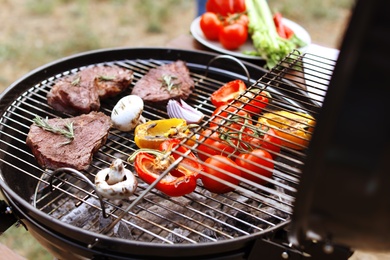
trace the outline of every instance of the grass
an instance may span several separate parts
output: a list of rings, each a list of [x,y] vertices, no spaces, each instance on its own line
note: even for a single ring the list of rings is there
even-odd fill
[[[23,226],[13,226],[0,236],[0,243],[4,244],[16,252],[28,259],[35,260],[35,259],[44,260],[53,260],[53,256],[34,239]],[[1,260],[1,255],[0,258]]]
[[[95,49],[117,47],[163,46],[169,39],[181,34],[189,32],[189,26],[195,15],[195,2],[186,0],[134,0],[130,1],[120,0],[74,0],[3,0],[2,7],[0,11],[0,21],[2,25],[2,32],[0,36],[0,64],[3,68],[0,78],[0,91],[28,72],[44,64],[69,55]],[[180,20],[180,26],[176,26],[178,14],[184,15]]]
[[[0,35],[0,65],[2,69],[0,76],[0,91],[28,72],[44,64],[63,57],[89,50],[114,47],[123,47],[162,46],[171,39],[181,34],[188,33],[190,25],[196,13],[195,1],[181,0],[93,0],[3,0],[0,16],[3,31]],[[273,11],[277,10],[282,12],[284,16],[299,23],[311,34],[313,41],[331,47],[336,47],[343,30],[345,18],[351,7],[354,0],[327,0],[323,1],[289,0],[269,1]]]
[[[195,1],[181,0],[32,0],[2,0],[2,7],[0,11],[0,21],[2,25],[0,37],[0,91],[28,72],[42,65],[75,53],[102,48],[121,47],[163,46],[171,39],[182,34],[188,34],[190,25],[196,13],[195,6]],[[331,47],[337,47],[338,40],[345,26],[345,21],[354,0],[326,0],[322,1],[294,0],[269,1],[273,10],[281,11],[284,16],[302,25],[311,35],[314,42]],[[37,243],[23,227],[12,227],[0,237],[0,242],[6,245],[28,259],[54,259],[51,255]]]

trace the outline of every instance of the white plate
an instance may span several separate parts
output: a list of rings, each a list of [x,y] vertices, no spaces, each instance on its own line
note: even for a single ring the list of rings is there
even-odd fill
[[[200,21],[201,17],[200,16],[192,21],[190,29],[191,33],[195,39],[205,46],[221,53],[231,55],[240,58],[259,60],[262,60],[262,58],[258,56],[247,55],[242,52],[246,51],[255,51],[254,47],[249,36],[248,41],[238,49],[233,51],[228,50],[222,47],[222,45],[217,41],[211,41],[206,39],[200,27]],[[297,36],[299,38],[303,41],[307,43],[307,45],[299,49],[301,52],[305,52],[306,47],[311,43],[311,38],[308,32],[302,27],[296,23],[283,17],[283,22],[287,26],[291,28]]]

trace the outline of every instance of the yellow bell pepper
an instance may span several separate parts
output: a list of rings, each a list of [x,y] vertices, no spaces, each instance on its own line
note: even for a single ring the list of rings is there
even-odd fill
[[[169,118],[171,119],[154,120],[138,125],[135,129],[134,136],[134,140],[137,146],[141,148],[159,149],[160,144],[164,141],[168,139],[180,139],[187,138],[191,133],[189,127],[184,119],[174,118]],[[194,145],[195,134],[185,143],[189,145]]]
[[[315,119],[311,116],[307,114],[299,112],[291,112],[280,110],[282,111],[277,111],[263,114],[258,120],[259,125],[264,125],[274,129],[275,133],[282,139],[282,145],[294,149],[299,150],[303,150],[308,146],[315,124]]]

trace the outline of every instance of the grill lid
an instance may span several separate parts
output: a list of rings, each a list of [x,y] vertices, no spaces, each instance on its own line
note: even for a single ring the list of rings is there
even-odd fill
[[[340,54],[329,87],[312,141],[309,148],[307,162],[304,167],[292,221],[291,241],[297,245],[306,239],[326,240],[330,243],[341,244],[364,250],[390,250],[390,208],[389,199],[390,176],[389,162],[390,158],[389,117],[390,111],[388,101],[390,90],[386,84],[390,72],[388,64],[390,57],[388,49],[390,20],[387,11],[390,6],[389,1],[377,0],[373,1],[357,1],[350,23],[342,44]]]

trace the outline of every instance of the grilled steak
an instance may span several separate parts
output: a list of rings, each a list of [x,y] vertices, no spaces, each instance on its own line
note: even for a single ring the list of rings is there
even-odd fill
[[[140,96],[144,101],[159,102],[165,102],[172,98],[176,99],[180,98],[184,100],[187,99],[192,92],[195,86],[185,62],[178,60],[178,61],[160,66],[156,68],[153,68],[138,81],[136,83],[131,94]]]
[[[90,112],[99,110],[100,106],[100,99],[111,97],[116,95],[128,88],[133,78],[133,72],[124,68],[104,66],[96,66],[82,70],[76,74],[59,79],[48,94],[47,97],[48,104],[58,111],[68,113],[72,115],[85,114]]]
[[[27,136],[26,143],[30,148],[36,159],[43,168],[54,169],[61,167],[71,167],[80,170],[86,170],[91,163],[93,155],[101,146],[105,144],[111,125],[111,121],[110,117],[101,112],[90,112],[92,113],[81,115],[76,117],[63,119],[59,118],[48,119],[47,121],[50,126],[57,128],[65,129],[66,124],[73,123],[74,139],[71,141],[63,135],[54,133],[43,129],[35,124],[31,125],[30,130]]]
[[[97,66],[86,70],[82,71],[82,76],[88,73],[97,89],[99,98],[104,99],[115,96],[127,89],[132,81],[133,77],[133,72],[127,69],[119,67],[107,67]]]
[[[100,107],[100,102],[97,91],[95,86],[86,81],[81,81],[81,80],[78,74],[60,79],[53,87],[47,96],[47,100],[49,105],[53,107],[55,110],[73,115],[82,114],[88,113],[92,111],[97,111]]]

